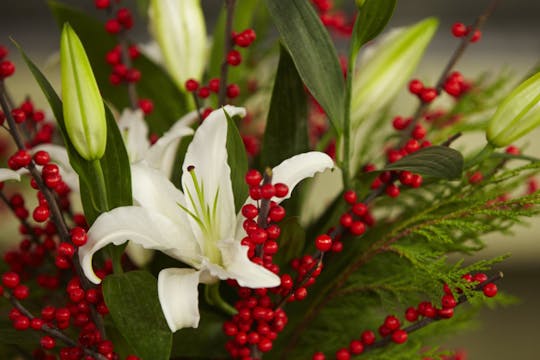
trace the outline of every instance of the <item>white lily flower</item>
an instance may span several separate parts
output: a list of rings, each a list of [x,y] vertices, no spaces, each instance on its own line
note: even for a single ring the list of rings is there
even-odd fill
[[[0,182],[3,182],[9,180],[13,180],[20,181],[20,174],[17,172],[9,169],[1,168],[0,169]]]
[[[101,282],[92,269],[92,255],[110,243],[118,245],[130,240],[147,248],[161,251],[193,268],[170,268],[161,270],[158,277],[158,294],[162,309],[171,331],[187,327],[197,327],[199,322],[198,299],[198,283],[211,284],[223,279],[234,279],[242,286],[253,288],[268,288],[280,285],[279,277],[265,268],[250,261],[247,256],[248,246],[241,246],[241,240],[246,234],[242,226],[243,217],[235,212],[234,200],[226,149],[227,123],[224,110],[231,116],[245,114],[245,109],[228,106],[212,112],[197,130],[185,156],[182,179],[184,194],[174,186],[163,173],[141,162],[132,166],[132,180],[134,199],[139,206],[120,207],[99,216],[89,231],[87,244],[79,249],[79,257],[86,276],[94,283]],[[273,169],[273,181],[287,184],[291,192],[301,180],[333,166],[333,161],[325,153],[309,152],[292,157]],[[276,203],[283,200],[275,198]]]

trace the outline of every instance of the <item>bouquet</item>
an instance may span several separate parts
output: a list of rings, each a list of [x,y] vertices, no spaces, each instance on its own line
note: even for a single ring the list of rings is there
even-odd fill
[[[463,330],[482,306],[508,302],[509,298],[498,293],[503,275],[496,268],[504,256],[469,263],[459,259],[483,249],[485,233],[506,233],[539,212],[540,197],[534,176],[540,169],[540,160],[513,144],[540,124],[540,72],[534,68],[522,80],[503,75],[459,73],[459,61],[464,52],[482,38],[481,28],[499,3],[493,0],[471,24],[456,22],[446,34],[456,38],[456,47],[435,84],[412,75],[437,29],[438,19],[428,18],[398,29],[385,30],[397,0],[357,0],[341,7],[329,0],[225,0],[211,37],[207,33],[207,22],[199,0],[139,0],[137,10],[120,0],[95,0],[96,13],[89,15],[55,0],[47,3],[60,28],[61,86],[54,87],[16,38],[3,38],[0,50],[0,126],[10,145],[1,151],[0,198],[4,206],[2,217],[16,219],[13,238],[19,243],[5,250],[2,263],[0,352],[4,359],[125,360],[210,359],[463,359],[462,353],[436,344],[441,337]],[[17,99],[10,94],[10,80],[17,77],[12,58],[18,53],[36,81],[24,85],[40,87],[49,106],[38,110],[31,98]],[[153,41],[144,45],[133,42],[134,10],[147,18]],[[403,89],[416,110],[407,114],[394,99]],[[481,142],[466,141],[472,133],[484,134]]]

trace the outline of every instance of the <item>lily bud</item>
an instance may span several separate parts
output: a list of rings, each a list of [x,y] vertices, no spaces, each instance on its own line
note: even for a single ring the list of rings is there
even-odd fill
[[[516,88],[501,102],[492,118],[489,121],[486,133],[487,140],[493,147],[503,147],[508,145],[540,125],[540,71],[522,83]]]
[[[207,42],[206,29],[203,14],[199,0],[151,0],[149,8],[150,28],[161,49],[164,59],[165,66],[179,88],[184,90],[185,81],[190,78],[201,79],[205,64]]]
[[[384,36],[375,45],[368,47],[361,57],[357,72],[353,78],[351,104],[351,124],[356,128],[365,117],[383,108],[403,88],[415,69],[438,26],[438,20],[434,18],[428,18],[416,24],[406,28],[395,29]]]
[[[105,153],[107,130],[104,104],[87,56],[80,40],[70,25],[66,23],[62,29],[60,50],[61,64],[61,76],[64,119],[68,137],[78,153],[88,161],[100,159]]]

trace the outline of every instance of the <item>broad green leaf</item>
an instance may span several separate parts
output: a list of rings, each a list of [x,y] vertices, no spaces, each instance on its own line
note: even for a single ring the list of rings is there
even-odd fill
[[[280,54],[280,59],[276,76],[265,130],[261,156],[261,165],[265,167],[274,167],[284,160],[294,155],[308,151],[309,147],[307,125],[307,96],[304,90],[303,84],[289,54],[285,48],[281,47]]]
[[[111,316],[116,326],[128,343],[142,360],[169,360],[172,343],[172,336],[162,312],[158,298],[157,281],[150,273],[143,271],[133,271],[119,275],[113,275],[106,277],[103,283],[103,293],[105,302],[110,311]]]
[[[291,260],[301,255],[305,245],[306,237],[305,231],[300,224],[297,217],[288,217],[280,223],[281,233],[279,240],[280,246],[279,252],[275,256],[275,261],[283,266],[288,265]]]
[[[171,357],[192,358],[219,358],[223,356],[225,345],[227,338],[223,333],[223,324],[228,318],[211,310],[206,309],[200,304],[200,321],[197,329],[189,328],[182,329],[176,332],[173,337],[173,344],[171,353]]]
[[[300,76],[310,92],[326,112],[337,132],[341,132],[343,127],[345,88],[344,78],[335,48],[328,33],[322,24],[318,16],[310,3],[304,0],[265,0],[267,7],[275,25],[280,34],[282,42],[291,55]]]
[[[91,224],[100,213],[119,206],[132,204],[131,189],[131,177],[128,156],[118,127],[109,109],[106,107],[107,129],[107,144],[104,156],[99,160],[104,174],[107,189],[108,209],[100,209],[98,206],[95,182],[97,181],[94,170],[90,162],[81,157],[71,143],[67,134],[64,122],[61,100],[47,79],[28,57],[17,43],[15,43],[22,55],[24,60],[41,88],[56,118],[58,126],[62,135],[72,168],[78,173],[83,206],[87,220]]]
[[[235,203],[236,212],[239,212],[248,195],[248,188],[244,178],[248,168],[247,153],[246,155],[245,147],[235,122],[225,111],[228,124],[226,145],[228,156],[227,160],[231,171],[231,180]]]
[[[70,23],[79,36],[87,51],[91,65],[103,97],[119,110],[129,106],[128,91],[124,86],[113,86],[108,79],[112,68],[105,62],[105,55],[117,45],[115,39],[104,30],[104,26],[102,22],[90,17],[82,12],[58,2],[54,1],[47,2],[60,28],[66,22]],[[136,86],[139,97],[152,99],[154,106],[154,111],[147,118],[150,131],[159,135],[170,128],[175,121],[190,110],[190,99],[179,90],[163,69],[141,54],[133,63],[133,66],[141,71],[142,77]]]
[[[424,176],[443,179],[459,179],[462,175],[464,163],[461,153],[448,147],[442,146],[431,146],[419,150],[393,163],[388,165],[380,171],[400,170],[404,170],[420,174]]]
[[[351,45],[351,59],[354,61],[361,46],[373,39],[383,30],[391,17],[397,1],[395,0],[366,0],[359,8],[359,12],[356,19],[352,36]]]

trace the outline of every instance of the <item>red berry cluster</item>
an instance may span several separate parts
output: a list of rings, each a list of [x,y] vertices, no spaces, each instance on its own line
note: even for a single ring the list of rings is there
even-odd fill
[[[462,95],[470,90],[471,84],[464,79],[461,73],[454,71],[447,77],[443,85],[443,89],[450,95],[456,98],[460,97]]]
[[[139,81],[141,77],[141,74],[139,70],[133,67],[129,68],[123,62],[122,53],[122,49],[120,45],[117,45],[110,51],[106,54],[105,60],[112,68],[112,72],[109,78],[111,84],[115,85],[119,85],[123,83],[135,83]],[[140,53],[136,45],[130,45],[128,48],[128,54],[131,61],[139,57]]]
[[[349,347],[340,349],[336,351],[335,356],[336,360],[349,360],[352,356],[361,354],[367,350],[378,345],[382,345],[392,342],[398,344],[402,344],[406,342],[410,332],[416,330],[418,324],[425,326],[433,321],[448,319],[452,318],[454,314],[454,308],[461,303],[467,301],[466,297],[462,296],[456,298],[454,293],[459,294],[463,292],[459,288],[452,291],[448,285],[444,283],[443,288],[444,294],[441,298],[441,305],[437,306],[428,301],[420,302],[417,307],[410,307],[405,310],[404,319],[412,325],[403,328],[403,323],[394,315],[388,315],[379,327],[377,331],[380,337],[378,341],[376,333],[371,330],[367,330],[363,331],[358,339],[354,339],[349,343]],[[481,290],[486,297],[493,297],[497,294],[498,288],[493,282],[489,282],[487,275],[483,273],[478,273],[474,275],[469,274],[463,275],[463,279],[475,286],[475,290]],[[326,356],[321,352],[317,352],[312,357],[313,360],[325,360]],[[422,319],[430,319],[430,321],[425,321]]]
[[[451,31],[453,35],[457,38],[461,38],[466,37],[468,36],[471,30],[471,28],[460,22],[457,22],[452,25]],[[472,43],[479,41],[481,38],[481,31],[477,29],[472,36],[470,40]]]
[[[255,170],[249,170],[244,178],[249,186],[250,198],[254,201],[243,206],[241,211],[245,219],[243,227],[247,235],[242,241],[242,245],[249,247],[248,256],[251,261],[260,265],[279,275],[279,268],[273,261],[273,257],[277,252],[279,247],[277,241],[281,231],[277,224],[286,216],[284,208],[272,201],[273,198],[283,198],[288,195],[289,189],[285,184],[280,183],[272,184],[267,178],[264,182],[261,173]],[[250,345],[255,347],[262,353],[272,350],[272,342],[277,338],[277,334],[283,329],[287,321],[287,317],[284,311],[275,307],[276,305],[268,295],[269,289],[259,289],[253,290],[239,286],[238,293],[240,298],[234,306],[239,312],[229,321],[224,323],[223,330],[226,335],[232,338],[226,345],[227,351],[235,358],[248,358],[251,353]],[[269,291],[276,293],[283,290],[284,286],[292,286],[292,281],[288,275],[282,275],[282,285]]]
[[[411,94],[415,95],[424,103],[430,103],[436,99],[439,94],[436,88],[432,87],[425,87],[421,80],[416,79],[412,79],[409,83],[408,89]]]
[[[1,81],[6,78],[12,76],[15,71],[15,65],[10,61],[5,59],[7,56],[9,52],[6,47],[0,45],[0,81]]]
[[[220,83],[221,83],[219,78],[213,78],[209,80],[208,84],[201,86],[197,80],[193,79],[188,79],[185,84],[186,90],[201,99],[205,99],[209,97],[212,93],[218,94],[220,89]],[[228,84],[226,91],[227,97],[230,99],[236,98],[240,93],[240,87],[236,84]],[[209,107],[208,114],[213,110]]]
[[[25,146],[30,147],[51,142],[55,127],[53,123],[47,122],[45,120],[45,113],[41,110],[35,109],[33,103],[30,99],[26,99],[19,107],[16,107],[11,110],[10,114],[16,124],[20,124],[22,126],[26,136],[26,141]],[[0,109],[0,126],[3,125],[6,120],[6,115]],[[19,167],[23,167],[26,165],[22,165]]]
[[[367,229],[375,224],[375,220],[370,211],[366,203],[358,201],[357,195],[352,189],[344,192],[344,199],[350,207],[340,218],[340,225],[354,236],[360,236],[364,234]],[[340,236],[336,236],[331,247],[333,252],[341,252],[343,248],[343,244],[340,240]]]
[[[333,1],[329,0],[312,0],[313,5],[318,13],[322,23],[329,29],[333,29],[336,33],[347,37],[351,35],[354,23],[354,17],[347,17],[346,13],[342,11],[335,11]]]

